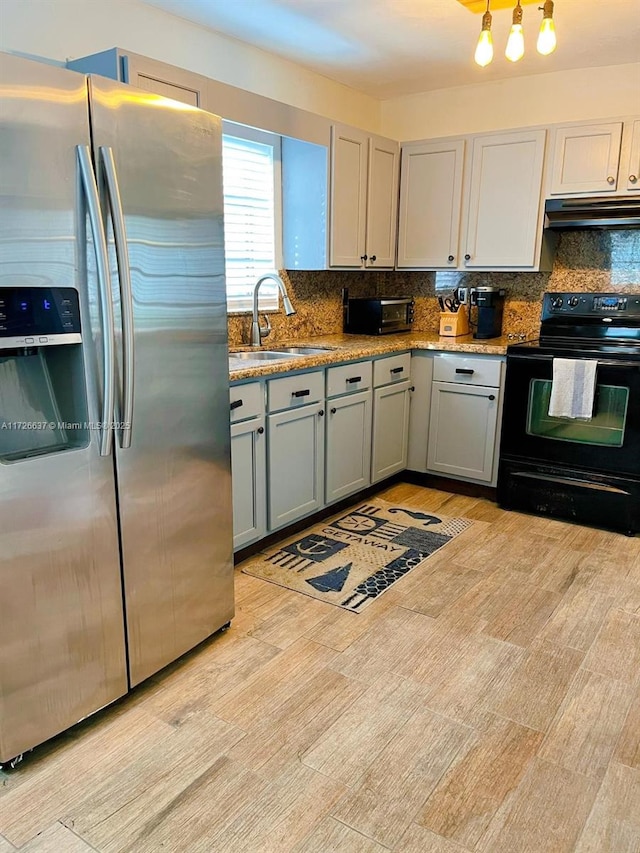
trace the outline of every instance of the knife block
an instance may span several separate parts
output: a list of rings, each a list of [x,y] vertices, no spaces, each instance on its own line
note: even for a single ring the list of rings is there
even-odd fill
[[[457,312],[440,312],[440,321],[439,336],[454,337],[470,334],[470,330],[467,312],[465,306],[461,306]]]

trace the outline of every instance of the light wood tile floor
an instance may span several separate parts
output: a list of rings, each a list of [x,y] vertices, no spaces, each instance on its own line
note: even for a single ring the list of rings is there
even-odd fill
[[[237,572],[237,614],[231,628],[149,681],[124,700],[35,751],[16,772],[0,774],[0,853],[326,853],[640,853],[640,539],[498,510],[493,503],[403,484],[381,491],[381,497],[421,509],[472,518],[475,524],[374,602],[363,614],[354,614]]]

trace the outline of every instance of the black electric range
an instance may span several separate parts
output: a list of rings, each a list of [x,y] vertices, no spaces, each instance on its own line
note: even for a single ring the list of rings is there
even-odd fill
[[[498,488],[498,499],[501,506],[632,533],[640,532],[640,294],[618,293],[547,293],[544,299],[539,339],[508,346]],[[554,359],[597,359],[596,388],[592,418],[584,420],[552,417],[548,414]]]

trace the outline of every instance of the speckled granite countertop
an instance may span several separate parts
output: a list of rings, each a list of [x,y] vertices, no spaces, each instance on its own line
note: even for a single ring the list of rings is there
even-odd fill
[[[406,334],[395,334],[383,336],[368,336],[339,334],[300,339],[274,344],[275,349],[286,346],[328,347],[328,351],[321,354],[297,356],[269,361],[263,361],[247,359],[238,364],[230,364],[230,380],[235,381],[253,378],[271,376],[296,370],[324,367],[348,361],[412,350],[427,350],[495,355],[505,355],[508,342],[506,336],[479,342],[470,335],[457,337],[441,337],[435,333],[423,332],[413,332]],[[250,351],[251,347],[236,347],[229,352]],[[262,350],[269,350],[268,339],[263,345]]]

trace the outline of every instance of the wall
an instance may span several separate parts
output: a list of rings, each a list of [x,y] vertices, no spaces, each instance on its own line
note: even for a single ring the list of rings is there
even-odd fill
[[[377,100],[276,56],[198,26],[135,0],[0,0],[0,50],[49,59],[61,64],[67,60],[115,47],[121,47],[204,75],[229,84],[374,132],[379,132],[380,104]]]
[[[388,100],[382,103],[382,133],[403,141],[544,124],[640,114],[640,63],[582,69],[527,76],[439,90]]]
[[[435,290],[448,293],[457,286],[478,286],[487,284],[506,289],[503,334],[522,333],[535,338],[539,329],[541,301],[544,291],[619,291],[640,293],[640,230],[593,231],[561,233],[552,273],[529,273],[381,272],[292,271],[284,274],[297,314],[289,318],[280,313],[270,315],[273,331],[268,343],[293,339],[342,333],[342,287],[348,287],[351,296],[387,294],[413,296],[416,300],[415,331],[436,332],[440,316]],[[249,341],[251,317],[244,316],[229,317],[229,345],[239,346]]]

